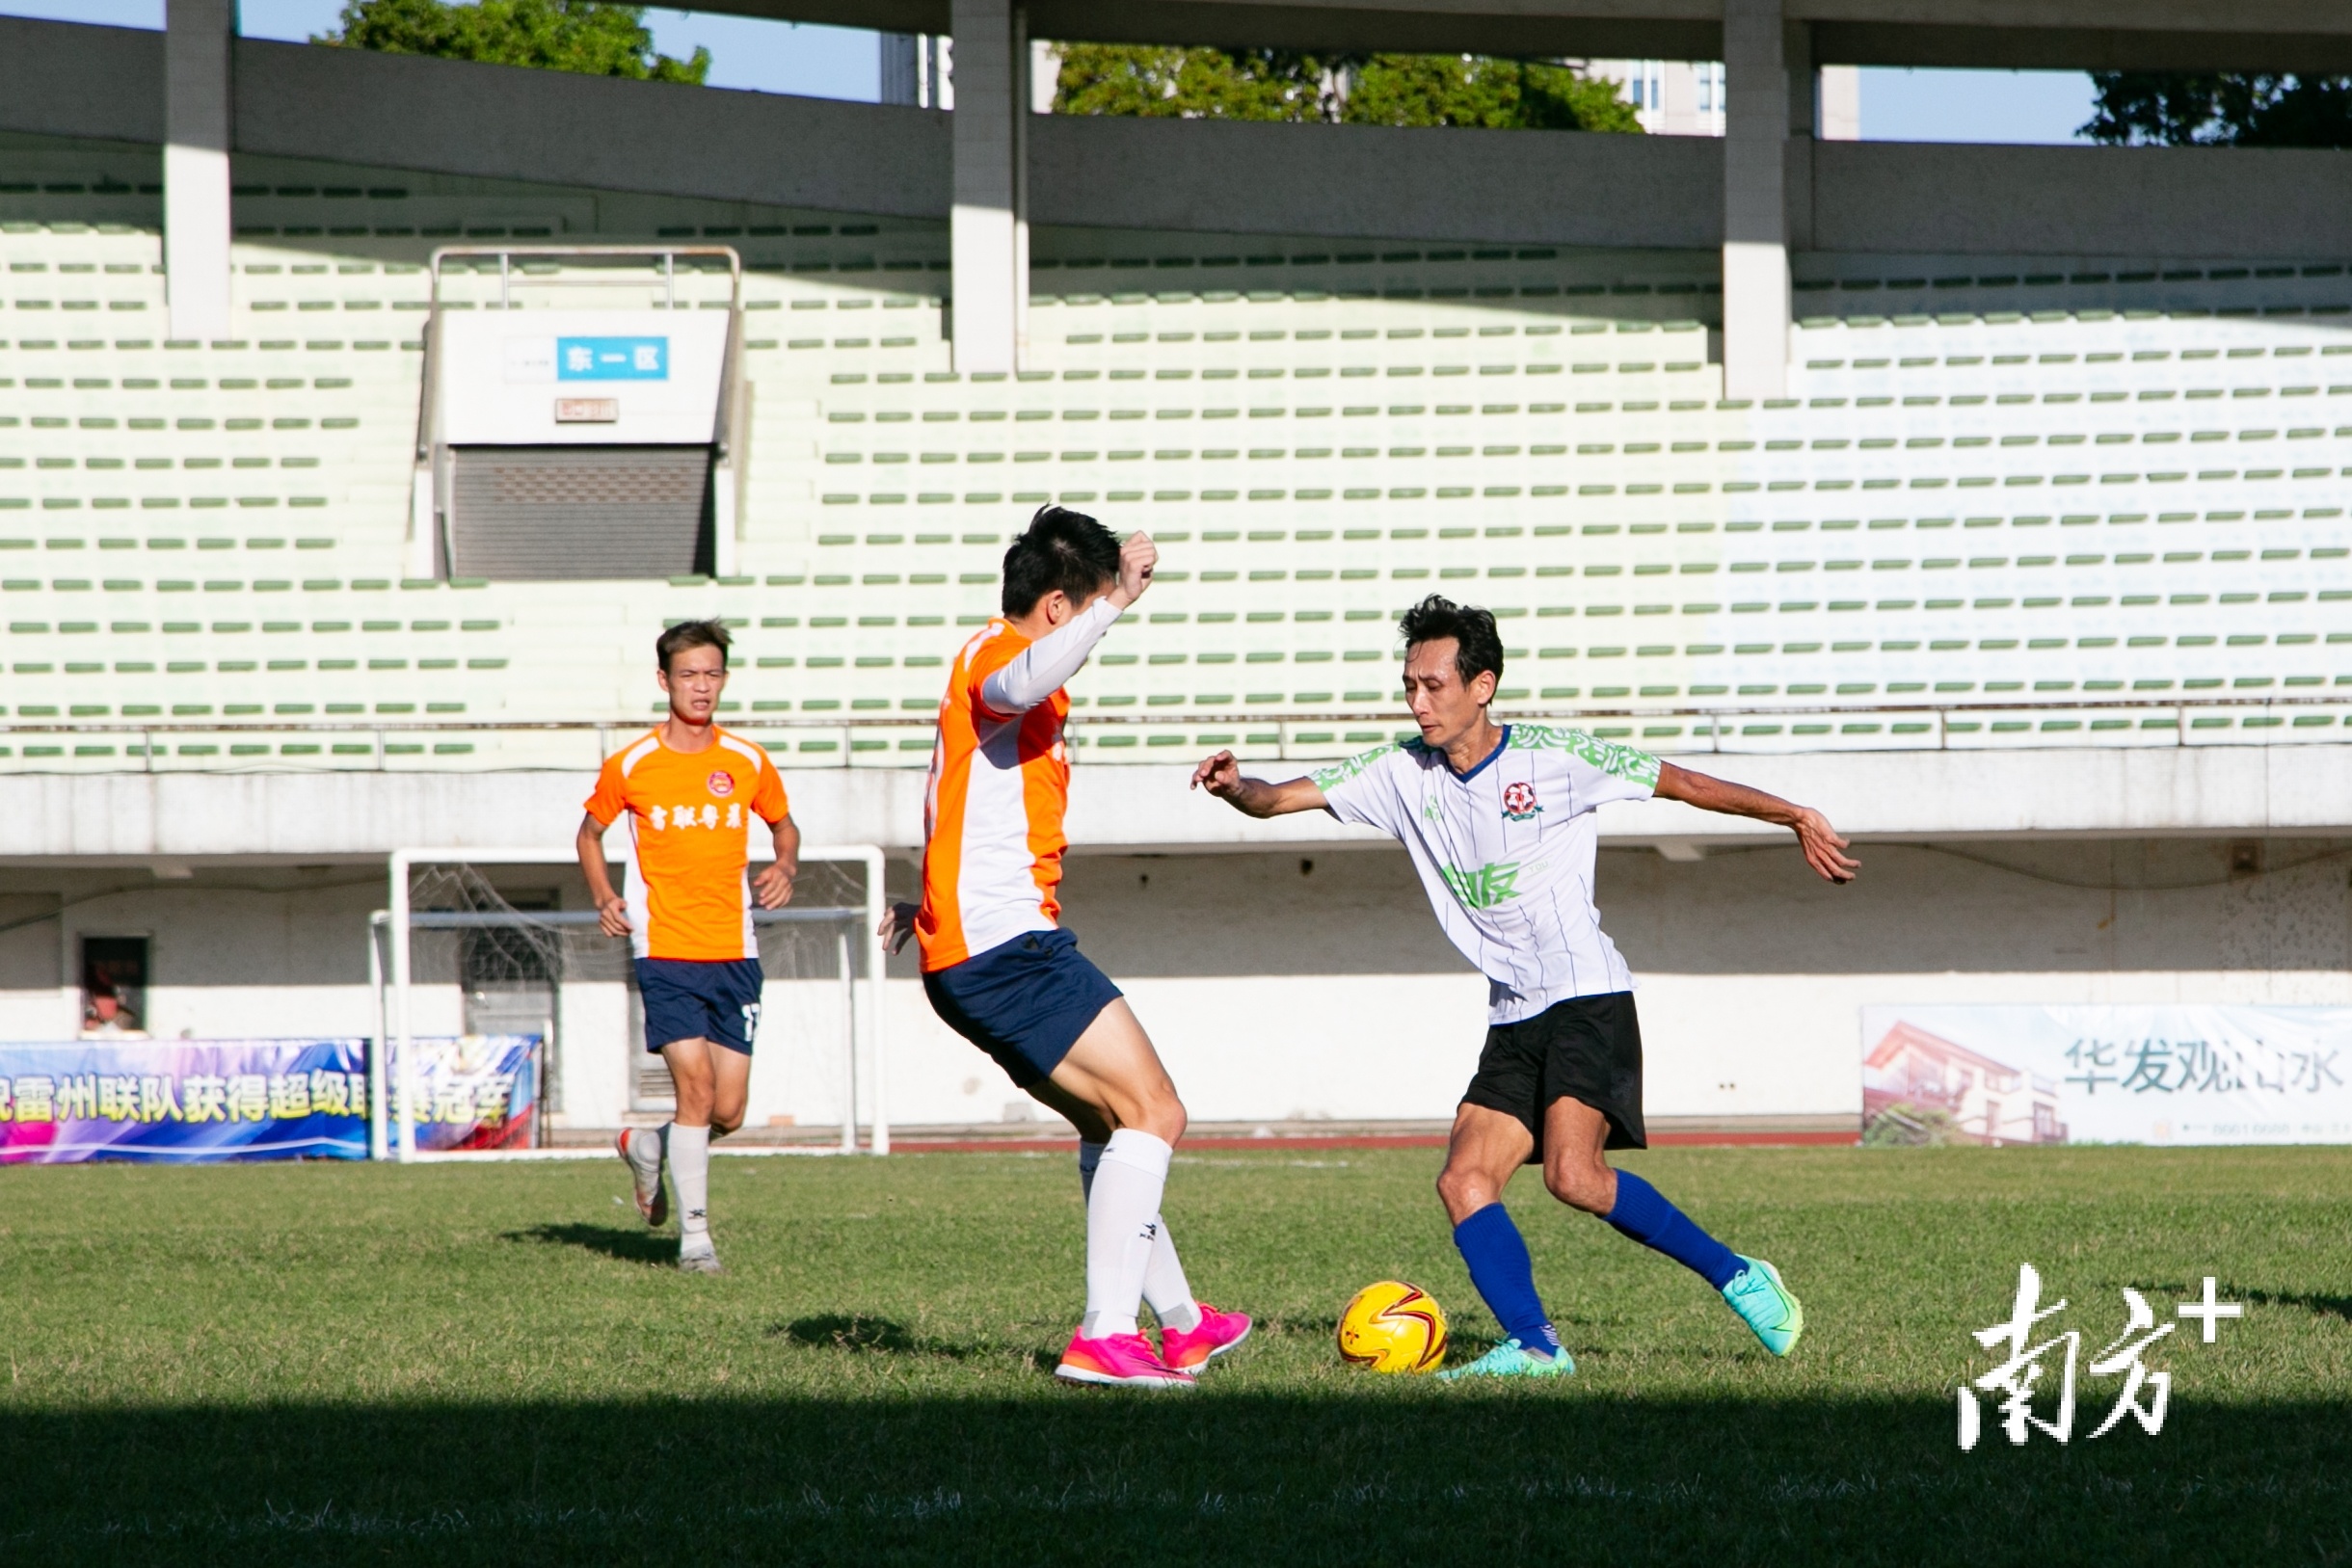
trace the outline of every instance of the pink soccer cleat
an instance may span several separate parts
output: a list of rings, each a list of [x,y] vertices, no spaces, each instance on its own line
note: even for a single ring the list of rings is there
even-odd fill
[[[1054,1374],[1064,1381],[1110,1386],[1189,1389],[1196,1383],[1192,1373],[1168,1367],[1140,1333],[1133,1333],[1087,1339],[1075,1333]]]
[[[1253,1320],[1243,1314],[1223,1312],[1204,1303],[1195,1303],[1201,1318],[1196,1326],[1189,1331],[1163,1327],[1161,1336],[1161,1358],[1168,1368],[1195,1373],[1212,1360],[1235,1348],[1249,1336]]]
[[[624,1128],[616,1139],[616,1151],[630,1168],[636,1205],[648,1225],[657,1227],[666,1220],[668,1212],[668,1196],[661,1175],[662,1140],[658,1130],[636,1128]]]

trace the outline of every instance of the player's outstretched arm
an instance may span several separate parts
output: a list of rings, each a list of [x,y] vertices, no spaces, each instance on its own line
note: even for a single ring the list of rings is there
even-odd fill
[[[1191,780],[1192,788],[1204,788],[1212,795],[1224,800],[1243,813],[1260,818],[1327,808],[1323,793],[1311,778],[1304,777],[1276,784],[1243,777],[1231,751],[1221,751],[1199,764]]]
[[[1654,794],[1713,811],[1747,816],[1789,828],[1796,834],[1808,864],[1826,880],[1841,884],[1852,880],[1858,870],[1858,862],[1843,853],[1848,843],[1819,811],[1792,804],[1772,794],[1662,762]]]
[[[628,936],[631,929],[628,920],[626,900],[614,890],[602,846],[602,837],[607,826],[591,813],[586,813],[575,837],[575,849],[594,906],[600,914],[600,927],[605,935],[616,938]]]
[[[771,910],[782,907],[789,901],[798,870],[798,857],[801,836],[795,823],[788,813],[771,824],[774,861],[752,879],[752,890],[761,908]]]

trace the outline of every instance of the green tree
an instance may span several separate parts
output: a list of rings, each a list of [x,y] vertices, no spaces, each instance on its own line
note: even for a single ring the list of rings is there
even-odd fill
[[[1064,114],[1303,121],[1336,118],[1336,68],[1340,59],[1269,49],[1242,50],[1078,43],[1062,45],[1054,111]]]
[[[1457,126],[1486,128],[1526,128],[1640,133],[1635,110],[1618,96],[1615,82],[1586,78],[1559,65],[1475,56],[1375,54],[1354,74],[1343,118],[1349,122],[1409,126]]]
[[[1056,113],[1177,118],[1340,122],[1413,126],[1567,129],[1639,133],[1634,109],[1617,96],[1616,83],[1587,79],[1563,65],[1471,56],[1376,54],[1359,55],[1080,43],[1063,45],[1055,104]]]
[[[2093,72],[2097,92],[2095,116],[2077,133],[2108,145],[2225,146],[2289,147],[2352,147],[2352,76],[2281,73]]]
[[[453,5],[442,0],[347,0],[340,16],[340,30],[312,38],[322,44],[644,80],[702,85],[711,63],[708,48],[698,47],[689,61],[656,54],[642,7],[599,0],[487,0]]]

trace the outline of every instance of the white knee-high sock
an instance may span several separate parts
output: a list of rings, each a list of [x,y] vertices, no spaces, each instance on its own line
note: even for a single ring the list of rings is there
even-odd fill
[[[1189,1332],[1200,1322],[1200,1314],[1164,1218],[1155,1214],[1157,1228],[1143,1279],[1142,1299],[1163,1326]],[[1106,1145],[1082,1140],[1079,1151],[1079,1166],[1082,1192],[1090,1202],[1094,1177]]]
[[[1165,1221],[1159,1220],[1143,1279],[1142,1295],[1163,1327],[1188,1332],[1198,1326],[1201,1316]]]
[[[1095,1170],[1087,1204],[1086,1316],[1081,1331],[1087,1339],[1136,1333],[1144,1281],[1160,1227],[1157,1218],[1172,1151],[1166,1142],[1134,1129],[1120,1129],[1109,1141]]]
[[[708,1127],[688,1127],[673,1123],[667,1129],[666,1146],[681,1214],[682,1241],[708,1235],[708,1182],[710,1130]]]

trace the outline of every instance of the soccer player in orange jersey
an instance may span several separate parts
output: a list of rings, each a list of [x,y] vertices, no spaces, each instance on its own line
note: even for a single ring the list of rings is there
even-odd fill
[[[1140,531],[1123,543],[1093,518],[1051,506],[1040,511],[1004,555],[1001,616],[970,640],[956,659],[941,706],[926,800],[922,904],[894,906],[881,930],[894,952],[917,936],[926,994],[939,1017],[996,1059],[1018,1086],[1076,1125],[1087,1209],[1086,1312],[1056,1372],[1070,1382],[1188,1388],[1197,1369],[1243,1340],[1251,1320],[1194,1301],[1160,1209],[1163,1183],[1187,1114],[1152,1045],[1117,988],[1077,950],[1075,938],[1056,923],[1069,769],[1061,733],[1070,704],[1063,688],[1112,624],[1149,587],[1157,551]],[[1139,1332],[1138,1310],[1148,1300],[1162,1331],[1158,1348]]]
[[[604,761],[576,838],[577,853],[605,935],[630,938],[646,1023],[646,1049],[666,1060],[677,1091],[674,1119],[657,1132],[624,1129],[616,1147],[631,1169],[638,1207],[650,1225],[661,1224],[668,1210],[660,1174],[666,1152],[682,1210],[680,1268],[690,1273],[720,1273],[707,1215],[709,1141],[741,1127],[763,983],[750,908],[777,909],[788,901],[797,872],[800,837],[779,774],[762,747],[717,725],[713,717],[727,678],[728,631],[715,619],[673,625],[656,640],[657,678],[671,704],[665,722]],[[626,813],[636,863],[625,896],[614,890],[602,849],[602,835]],[[746,883],[749,828],[756,817],[771,831],[774,862]]]

